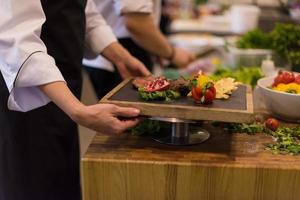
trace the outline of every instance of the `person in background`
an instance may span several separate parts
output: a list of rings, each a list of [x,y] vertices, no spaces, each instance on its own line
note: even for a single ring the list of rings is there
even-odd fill
[[[194,59],[193,55],[180,48],[175,48],[169,44],[167,38],[163,35],[159,29],[159,23],[161,12],[161,0],[155,0],[94,0],[99,13],[101,13],[113,30],[119,41],[130,53],[144,63],[149,70],[152,70],[153,64],[152,59],[152,55],[169,60],[174,65],[179,68],[184,67]],[[84,59],[83,64],[86,68],[96,91],[98,97],[101,98],[119,83],[122,79],[119,73],[115,72],[114,65],[102,56],[91,59]]]
[[[161,13],[161,17],[159,26],[161,31],[164,35],[168,35],[169,33],[169,28],[171,23],[171,19],[167,12],[166,13],[167,8],[167,5],[166,0],[162,0]]]
[[[81,199],[79,168],[79,148],[78,133],[76,123],[106,134],[118,134],[138,123],[139,110],[132,108],[125,108],[107,104],[87,106],[82,104],[79,100],[81,92],[81,77],[83,53],[85,45],[96,54],[100,54],[112,62],[124,77],[133,76],[146,76],[150,74],[144,65],[130,55],[117,41],[110,28],[98,13],[93,2],[89,0],[30,0],[25,2],[18,0],[1,0],[0,5],[0,142],[0,200],[77,200]],[[134,118],[126,121],[126,117]],[[118,116],[124,117],[119,121]]]

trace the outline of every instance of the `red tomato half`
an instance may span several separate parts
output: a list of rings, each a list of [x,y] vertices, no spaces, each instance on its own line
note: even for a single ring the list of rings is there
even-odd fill
[[[202,89],[199,87],[193,87],[192,90],[192,96],[195,101],[200,101],[202,96]]]
[[[205,91],[203,103],[206,104],[211,104],[213,102],[215,94],[212,92],[214,91],[212,91],[208,89],[208,90]]]
[[[210,87],[209,90],[213,93],[213,97],[215,100],[216,96],[216,91],[215,87]]]

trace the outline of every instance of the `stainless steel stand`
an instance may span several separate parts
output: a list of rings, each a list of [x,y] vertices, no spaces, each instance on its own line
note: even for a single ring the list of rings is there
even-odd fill
[[[192,129],[190,128],[190,124],[194,123],[198,123],[194,121],[182,120],[175,118],[151,118],[152,120],[156,120],[160,121],[169,122],[171,123],[171,128],[170,135],[165,137],[161,137],[157,136],[158,137],[153,138],[154,140],[164,144],[181,146],[188,145],[192,145],[201,143],[207,140],[210,136],[209,132],[206,130],[198,127]]]

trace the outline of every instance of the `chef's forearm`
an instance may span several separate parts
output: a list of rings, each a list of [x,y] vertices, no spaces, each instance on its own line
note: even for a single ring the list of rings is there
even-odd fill
[[[129,53],[121,44],[117,42],[113,42],[104,49],[101,54],[110,61],[114,63],[115,64],[119,62],[124,62],[124,59],[127,59],[130,54]]]
[[[138,45],[142,47],[153,54],[164,58],[169,58],[172,53],[172,48],[171,46],[165,37],[160,31],[157,27],[151,14],[135,13],[130,13],[125,15],[124,16],[125,24],[131,35],[132,39],[136,41]]]
[[[67,86],[65,82],[64,82],[58,81],[60,82],[54,82],[47,84],[39,86],[40,90],[43,92],[59,107],[69,116],[73,119],[80,113],[84,106],[79,100],[75,97]]]

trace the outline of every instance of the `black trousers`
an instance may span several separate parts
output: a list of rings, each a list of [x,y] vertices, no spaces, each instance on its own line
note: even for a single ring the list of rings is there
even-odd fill
[[[76,124],[55,105],[51,103],[45,106],[26,113],[14,112],[7,109],[8,92],[0,72],[0,200],[77,200],[81,199],[80,188],[79,163],[79,148],[78,133]]]
[[[88,66],[84,66],[89,76],[93,86],[99,99],[100,99],[104,96],[122,81],[122,79],[118,71],[112,72],[105,70],[94,68]],[[150,54],[147,52],[142,48],[135,43],[132,39],[128,38],[122,38],[124,39],[119,39],[119,41],[132,55],[138,59],[151,71],[153,67],[153,63]]]

